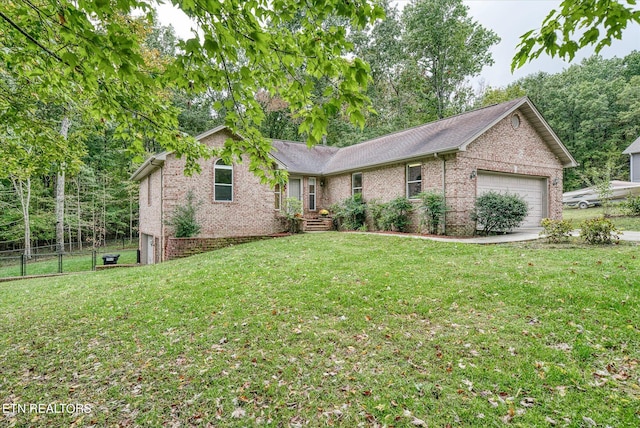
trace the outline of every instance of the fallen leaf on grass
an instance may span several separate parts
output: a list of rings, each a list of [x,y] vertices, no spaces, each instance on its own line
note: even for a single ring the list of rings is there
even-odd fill
[[[572,350],[572,346],[566,343],[559,343],[557,344],[548,346],[550,347],[550,348],[563,351],[570,351]]]
[[[428,426],[426,422],[414,416],[413,416],[411,412],[407,410],[404,410],[403,415],[404,416],[410,419],[411,421],[410,423],[414,426],[422,427],[426,427]]]
[[[519,403],[524,407],[534,407],[535,402],[534,398],[530,397],[526,397]]]
[[[588,426],[592,426],[593,427],[597,426],[597,423],[592,419],[588,417],[583,416],[583,420]]]
[[[232,417],[237,419],[242,418],[246,416],[246,411],[243,409],[239,407],[233,411],[231,415]]]

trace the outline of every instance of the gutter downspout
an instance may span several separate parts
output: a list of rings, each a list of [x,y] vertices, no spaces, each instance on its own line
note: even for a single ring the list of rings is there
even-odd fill
[[[165,256],[164,252],[165,250],[165,235],[164,212],[164,187],[163,183],[164,175],[164,168],[162,164],[160,167],[160,186],[161,190],[160,195],[160,214],[161,226],[160,247],[161,245],[160,254],[160,258],[159,262],[164,262]]]
[[[442,186],[444,199],[445,203],[445,208],[446,206],[446,200],[447,202],[446,195],[446,160],[443,156],[442,159]],[[445,235],[447,234],[446,223],[447,210],[445,209],[444,215],[443,230],[443,234]]]
[[[434,159],[441,159],[442,161],[442,191],[444,199],[446,206],[446,160],[443,156],[439,156],[437,152],[435,153],[434,154]],[[443,234],[446,235],[446,211],[445,209],[444,215],[443,230]]]

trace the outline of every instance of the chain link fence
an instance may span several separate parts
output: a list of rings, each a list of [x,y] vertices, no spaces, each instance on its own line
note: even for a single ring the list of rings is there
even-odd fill
[[[73,272],[91,271],[96,269],[98,265],[139,264],[140,256],[137,239],[132,241],[125,240],[111,241],[106,245],[101,247],[86,247],[80,250],[80,245],[75,245],[76,250],[56,254],[54,246],[43,246],[33,248],[30,256],[16,250],[4,251],[0,252],[0,278],[7,278],[37,275],[48,275]],[[73,242],[69,248],[74,248]]]

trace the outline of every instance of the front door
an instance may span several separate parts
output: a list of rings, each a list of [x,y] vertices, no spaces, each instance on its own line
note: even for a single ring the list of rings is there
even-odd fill
[[[302,179],[300,178],[289,178],[288,193],[288,197],[293,198],[295,198],[301,201],[302,201]]]
[[[147,264],[154,264],[154,253],[153,236],[149,235],[146,235],[147,247]]]

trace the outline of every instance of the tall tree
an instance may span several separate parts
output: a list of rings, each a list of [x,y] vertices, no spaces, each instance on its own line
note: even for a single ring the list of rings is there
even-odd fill
[[[211,1],[203,5],[190,0],[171,0],[196,22],[197,32],[190,40],[178,42],[179,56],[169,64],[146,62],[142,47],[143,37],[130,27],[143,19],[149,27],[154,23],[153,5],[159,0],[80,1],[68,0],[45,0],[35,3],[28,0],[7,0],[0,12],[0,68],[12,76],[41,81],[45,90],[61,97],[81,93],[94,96],[87,112],[97,119],[116,122],[115,135],[129,140],[129,146],[140,152],[144,146],[144,138],[150,134],[163,147],[185,157],[188,170],[198,170],[197,160],[209,153],[191,137],[178,131],[178,110],[171,106],[166,89],[173,87],[200,93],[212,87],[228,93],[226,124],[247,138],[240,141],[228,141],[221,155],[234,159],[245,153],[251,158],[250,169],[265,178],[270,172],[269,144],[256,129],[265,116],[255,96],[259,89],[264,89],[286,101],[293,116],[300,118],[299,131],[312,143],[320,142],[331,114],[344,106],[353,123],[361,124],[368,101],[363,92],[368,80],[367,67],[361,60],[341,56],[348,45],[344,27],[321,25],[329,16],[339,16],[360,27],[382,16],[382,11],[370,1],[314,0],[305,3],[295,0]],[[314,78],[326,77],[333,83],[320,99],[313,94]],[[8,118],[10,127],[21,121],[20,114]],[[283,25],[295,19],[297,23],[294,29]],[[130,17],[141,10],[144,16],[135,20]],[[0,98],[2,106],[12,101]],[[38,99],[40,93],[33,93],[32,100]]]
[[[466,79],[477,75],[485,65],[494,64],[489,48],[499,41],[499,37],[492,31],[485,28],[468,16],[468,9],[461,0],[415,0],[411,4],[407,5],[403,12],[405,31],[403,35],[403,42],[414,67],[419,70],[421,79],[416,83],[422,83],[421,91],[425,102],[430,104],[439,118],[443,118],[454,105],[454,95],[463,91]]]
[[[55,207],[56,215],[56,252],[60,254],[64,252],[64,217],[65,212],[64,208],[65,202],[65,174],[66,164],[59,165],[56,176],[56,209]],[[62,122],[60,128],[60,134],[65,142],[68,138],[68,134],[70,125],[70,121],[69,117],[65,115],[62,119]]]
[[[557,55],[564,59],[572,60],[578,50],[590,45],[595,45],[595,54],[599,53],[605,46],[609,46],[613,39],[621,39],[623,31],[629,23],[640,24],[640,11],[635,0],[563,0],[557,9],[551,10],[538,30],[530,30],[521,36],[518,51],[512,61],[512,70],[520,67],[544,53],[553,57]]]

